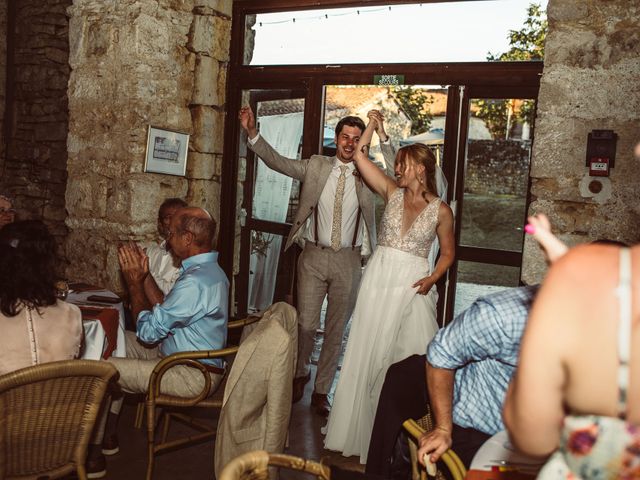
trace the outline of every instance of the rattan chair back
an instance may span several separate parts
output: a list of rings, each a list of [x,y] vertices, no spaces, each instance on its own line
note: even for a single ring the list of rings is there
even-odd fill
[[[265,451],[258,450],[246,453],[237,457],[227,464],[221,472],[219,480],[265,480],[269,479],[270,467],[284,468],[304,472],[319,480],[330,480],[330,471],[329,467],[320,463],[294,456],[282,454],[270,454]]]
[[[22,369],[0,377],[0,479],[24,479],[59,478],[73,472],[82,480],[86,478],[85,463],[88,445],[97,416],[110,381],[118,376],[117,370],[110,363],[87,360],[70,360],[42,364]]]

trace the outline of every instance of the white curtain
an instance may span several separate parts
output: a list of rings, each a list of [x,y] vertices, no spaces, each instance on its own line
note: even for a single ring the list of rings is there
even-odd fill
[[[249,298],[248,307],[250,312],[262,310],[273,303],[278,262],[283,236],[261,233],[258,241],[252,236],[252,248],[250,260]],[[260,158],[257,164],[252,217],[264,220],[285,223],[293,179],[268,168]],[[297,113],[260,117],[260,135],[282,155],[288,158],[298,158],[298,152],[303,130],[303,112]]]

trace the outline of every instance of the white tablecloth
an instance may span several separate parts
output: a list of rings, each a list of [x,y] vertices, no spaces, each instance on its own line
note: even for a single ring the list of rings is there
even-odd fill
[[[101,303],[89,301],[87,298],[92,295],[97,295],[115,298],[119,298],[112,292],[105,289],[80,292],[70,291],[67,298],[67,302],[81,306],[85,305],[88,306],[117,309],[119,316],[119,324],[117,334],[117,345],[113,352],[112,356],[117,357],[126,357],[125,332],[125,324],[124,307],[121,301],[115,304]],[[82,358],[87,359],[97,360],[101,359],[107,345],[107,340],[105,332],[99,320],[89,320],[83,322],[85,337],[85,349]]]
[[[535,475],[544,464],[544,460],[537,458],[530,457],[516,450],[510,442],[507,431],[500,431],[485,442],[476,453],[471,463],[470,469],[475,470],[490,470],[494,467],[514,468],[523,473]]]

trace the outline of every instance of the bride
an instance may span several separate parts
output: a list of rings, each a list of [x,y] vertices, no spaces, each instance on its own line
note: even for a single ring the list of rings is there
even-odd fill
[[[385,200],[386,206],[381,223],[377,248],[368,263],[359,290],[343,364],[326,430],[325,448],[342,452],[344,456],[359,455],[361,463],[366,463],[370,438],[382,384],[389,366],[413,354],[423,354],[437,330],[436,315],[437,293],[434,285],[453,263],[455,251],[452,210],[437,196],[436,175],[444,182],[444,178],[433,154],[424,144],[414,144],[401,148],[397,153],[395,167],[395,182],[368,159],[368,147],[374,131],[382,121],[381,113],[374,110],[368,113],[369,123],[359,141],[354,158],[358,169],[366,183]],[[438,242],[440,246],[440,258],[433,269],[429,260],[433,244],[436,251]]]

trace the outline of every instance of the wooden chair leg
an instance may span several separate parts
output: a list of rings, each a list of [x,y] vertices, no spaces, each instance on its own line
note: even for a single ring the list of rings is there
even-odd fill
[[[165,411],[163,415],[163,425],[161,437],[161,443],[165,443],[167,439],[171,418],[171,413],[166,411]]]
[[[137,405],[134,426],[137,429],[141,429],[142,427],[145,411],[145,404],[143,401],[139,401]]]
[[[154,405],[147,401],[146,405],[147,421],[148,452],[148,464],[146,476],[146,480],[150,480],[152,479],[154,464],[155,430],[155,410]]]

